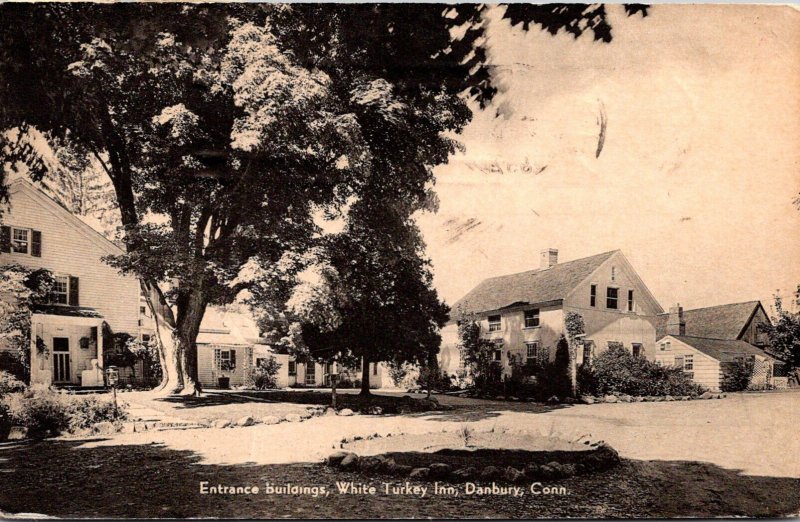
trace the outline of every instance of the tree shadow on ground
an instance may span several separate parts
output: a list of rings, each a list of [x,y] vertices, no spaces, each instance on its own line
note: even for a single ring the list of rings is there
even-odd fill
[[[145,518],[219,517],[224,518],[378,518],[428,517],[551,518],[569,517],[598,518],[639,517],[643,518],[744,516],[775,517],[799,511],[799,479],[742,476],[737,472],[698,462],[627,461],[610,471],[549,483],[567,488],[568,495],[535,496],[529,493],[521,497],[463,495],[456,497],[429,493],[423,498],[411,495],[385,495],[383,487],[387,477],[372,478],[333,470],[320,464],[256,465],[249,463],[234,465],[204,465],[196,452],[173,450],[157,444],[86,447],[85,441],[54,440],[0,447],[0,510],[9,513],[40,513],[62,517]],[[206,481],[212,486],[258,486],[262,492],[250,495],[200,494],[200,483]],[[337,493],[336,481],[355,481],[376,486],[376,494],[354,495]],[[264,494],[265,482],[275,486],[301,486],[309,488],[305,494]],[[329,491],[328,497],[319,491],[323,487]]]
[[[318,392],[309,390],[304,392],[275,390],[256,391],[244,390],[235,392],[207,392],[200,396],[171,396],[155,398],[154,401],[171,404],[179,408],[197,408],[235,404],[243,404],[258,403],[289,404],[326,407],[331,405],[331,393]],[[384,413],[397,413],[403,404],[413,412],[430,411],[431,404],[418,398],[408,396],[376,394],[362,396],[352,393],[337,394],[337,408],[349,408],[355,411],[367,412],[374,407],[380,407]]]
[[[471,422],[498,417],[505,413],[512,412],[532,413],[533,414],[544,413],[570,407],[570,405],[563,404],[519,403],[510,402],[504,403],[493,401],[484,403],[477,402],[467,405],[451,405],[449,410],[438,410],[408,415],[416,417],[426,417],[430,420],[444,422]]]

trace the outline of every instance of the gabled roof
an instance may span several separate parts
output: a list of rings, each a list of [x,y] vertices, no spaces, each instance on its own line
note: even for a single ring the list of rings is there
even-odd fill
[[[749,301],[747,302],[729,304],[683,311],[686,328],[685,335],[703,338],[737,340],[761,304],[759,301]],[[662,314],[656,317],[656,339],[660,338],[666,335],[669,314]]]
[[[738,340],[711,339],[707,338],[688,336],[669,336],[684,343],[717,360],[723,362],[732,362],[736,356],[757,355],[764,357],[770,357],[766,352],[744,341]]]
[[[206,311],[201,324],[197,339],[197,344],[235,345],[248,346],[255,344],[258,340],[258,328],[253,319],[249,315],[231,310],[227,310],[223,308],[210,306]]]
[[[78,217],[64,208],[51,198],[28,181],[22,178],[18,178],[9,185],[9,193],[23,192],[28,195],[35,201],[46,208],[68,226],[82,234],[89,240],[110,254],[117,255],[124,253],[124,250],[114,243],[109,240]]]
[[[575,260],[557,264],[547,269],[540,269],[486,279],[453,305],[452,310],[457,313],[460,307],[467,312],[476,313],[502,309],[513,304],[524,303],[534,304],[562,300],[578,285],[587,278],[603,263],[620,250],[615,250]]]

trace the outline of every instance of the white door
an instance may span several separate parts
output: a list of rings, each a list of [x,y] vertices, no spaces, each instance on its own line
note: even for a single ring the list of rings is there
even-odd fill
[[[61,337],[53,337],[53,383],[67,383],[71,382],[71,364],[69,338]]]

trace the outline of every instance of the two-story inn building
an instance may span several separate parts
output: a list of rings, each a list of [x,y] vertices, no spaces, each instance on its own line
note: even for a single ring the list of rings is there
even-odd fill
[[[539,269],[484,280],[452,307],[451,320],[443,329],[440,365],[448,374],[456,374],[464,366],[459,346],[457,321],[460,314],[466,314],[479,321],[484,337],[495,343],[494,357],[509,374],[511,357],[523,363],[530,359],[554,361],[557,344],[565,334],[564,317],[570,311],[580,313],[585,323],[585,336],[582,349],[577,354],[578,365],[615,344],[620,344],[638,356],[654,359],[656,338],[655,319],[663,310],[621,251],[617,250],[559,264],[557,249],[547,249],[542,252]]]
[[[31,355],[31,382],[48,384],[92,386],[102,385],[103,345],[104,322],[114,332],[123,332],[139,338],[140,288],[137,278],[122,275],[102,260],[104,256],[123,254],[121,249],[35,187],[26,180],[18,179],[9,185],[9,202],[3,208],[0,232],[0,265],[18,265],[49,270],[55,277],[56,283],[49,304],[36,308],[32,316]]]

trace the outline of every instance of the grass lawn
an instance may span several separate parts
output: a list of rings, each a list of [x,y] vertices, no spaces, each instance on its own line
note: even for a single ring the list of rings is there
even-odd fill
[[[39,443],[0,445],[0,510],[8,513],[29,512],[65,517],[117,517],[136,518],[169,517],[278,518],[481,517],[501,518],[604,517],[659,517],[778,516],[799,511],[800,480],[794,479],[746,476],[708,464],[685,462],[625,461],[613,470],[551,483],[566,487],[567,495],[482,496],[414,495],[384,495],[383,479],[338,472],[319,464],[261,465],[203,465],[193,452],[172,450],[156,444],[83,448],[78,441],[53,440]],[[200,481],[233,486],[296,485],[326,487],[330,496],[266,494],[230,496],[200,494]],[[351,480],[378,486],[376,495],[349,495],[336,492],[335,482]]]

